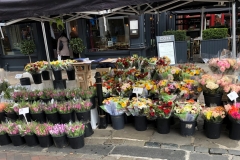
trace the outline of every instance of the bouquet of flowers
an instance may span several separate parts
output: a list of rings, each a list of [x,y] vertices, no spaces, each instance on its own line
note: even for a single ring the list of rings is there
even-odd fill
[[[0,124],[0,135],[6,134],[7,132],[7,128],[6,124]]]
[[[132,63],[130,58],[128,57],[126,58],[118,58],[116,62],[117,68],[120,69],[126,69],[132,66]]]
[[[40,91],[38,90],[34,90],[36,91],[27,91],[25,95],[25,99],[29,101],[36,101],[38,98],[39,97],[38,94]]]
[[[13,92],[22,91],[26,91],[26,88],[21,86],[9,86],[6,90],[4,94],[4,98],[7,99],[12,99]]]
[[[134,68],[130,68],[124,72],[124,76],[125,76],[127,80],[135,80],[134,74],[135,76],[135,74],[138,70]]]
[[[148,72],[140,73],[142,72],[138,71],[136,72],[135,73],[134,77],[135,75],[135,79],[140,80],[146,80],[152,78],[148,76],[150,74]]]
[[[60,114],[71,113],[73,108],[72,103],[70,102],[65,102],[63,103],[58,103],[57,108],[57,109]]]
[[[232,122],[236,122],[236,123],[240,124],[240,106],[238,104],[234,105],[232,105],[228,104],[224,106],[225,109],[227,113],[229,118]]]
[[[133,116],[144,115],[145,115],[145,110],[152,106],[153,106],[152,100],[147,98],[139,98],[133,97],[131,101],[130,101],[128,106],[127,108],[129,112],[129,113],[126,114],[132,114]]]
[[[58,101],[62,101],[66,100],[66,94],[65,90],[54,90],[53,93],[53,98],[52,96],[53,99]]]
[[[195,121],[197,117],[201,111],[202,109],[202,105],[200,103],[196,102],[193,100],[188,100],[190,101],[181,102],[177,102],[174,104],[176,104],[174,108],[174,113],[180,120],[185,121]]]
[[[156,61],[157,66],[166,66],[170,65],[171,61],[171,59],[169,57],[165,56],[161,57],[160,57],[157,62]]]
[[[42,99],[49,99],[53,98],[53,90],[51,89],[45,89],[41,91],[38,93],[38,96]]]
[[[7,103],[7,104],[4,110],[6,113],[13,113],[14,111],[15,104],[13,103]]]
[[[37,63],[29,63],[25,66],[24,70],[29,73],[32,74],[37,74],[41,73],[42,69],[39,64],[40,63],[35,62]]]
[[[36,127],[37,123],[35,122],[31,122],[27,124],[26,123],[22,123],[20,129],[19,127],[19,132],[22,136],[29,135],[33,135],[34,133],[34,131]]]
[[[43,111],[44,105],[45,104],[43,104],[38,101],[34,101],[30,106],[29,104],[29,109],[30,113],[34,114],[35,113],[41,113]]]
[[[38,136],[45,136],[49,135],[49,131],[52,129],[52,125],[51,125],[47,123],[42,123],[44,124],[37,124],[34,130],[34,133]]]
[[[77,94],[76,93],[77,90],[75,89],[69,89],[65,91],[66,93],[66,98],[70,100],[71,100],[75,98]]]
[[[82,112],[89,111],[91,109],[92,103],[90,101],[86,100],[87,101],[82,101],[78,100],[78,101],[73,102],[73,109],[77,112]]]
[[[28,91],[16,91],[12,93],[12,98],[13,100],[18,102],[19,101],[26,101],[28,97],[26,96],[27,92]]]
[[[46,114],[50,114],[58,112],[57,111],[58,105],[55,101],[53,104],[49,103],[46,105],[44,105],[43,110],[44,110]]]
[[[65,70],[70,71],[74,70],[74,68],[72,64],[73,63],[78,62],[75,60],[66,59],[68,60],[63,60],[64,65],[63,66]]]
[[[54,61],[50,62],[52,69],[56,71],[64,69],[64,65],[63,61],[56,60],[58,61]]]
[[[6,132],[10,135],[16,135],[20,133],[19,131],[20,129],[19,130],[20,126],[19,128],[20,125],[17,124],[17,122],[12,123],[14,122],[9,122],[6,124],[7,126]]]
[[[130,83],[126,82],[128,83],[123,83],[121,87],[121,96],[129,97],[130,94],[132,90],[132,83],[128,82]]]
[[[224,88],[232,83],[232,79],[227,76],[213,75],[207,74],[203,74],[205,75],[202,75],[200,80],[199,80],[201,88],[202,88],[203,92],[211,94],[215,94],[222,93]]]
[[[149,59],[148,63],[149,61],[149,65],[154,66],[157,64],[158,60],[158,58],[156,57],[153,57],[149,58]]]
[[[66,129],[66,125],[64,124],[57,124],[53,125],[49,131],[49,132],[51,135],[51,136],[55,137],[59,137],[65,135]]]
[[[19,109],[22,108],[29,107],[29,103],[25,101],[22,101],[18,103],[19,104],[14,106],[14,110],[16,114],[19,114]]]
[[[116,97],[111,97],[109,98],[108,98],[103,101],[103,105],[101,106],[100,106],[103,110],[111,115],[119,115],[123,114],[126,109],[128,102],[129,101],[128,98]]]
[[[185,79],[181,82],[180,87],[181,85],[180,90],[180,95],[179,93],[180,98],[189,99],[197,99],[200,94],[202,90],[198,81],[190,79]]]
[[[67,124],[65,130],[68,137],[78,137],[83,135],[85,130],[85,125],[81,122],[74,122],[76,123]]]
[[[181,86],[179,82],[172,81],[166,80],[161,80],[157,85],[157,86],[159,89],[159,93],[166,93],[170,95],[177,95],[180,91],[180,86]]]
[[[80,97],[84,100],[90,99],[91,98],[96,95],[96,92],[94,88],[95,87],[91,87],[85,90],[81,90],[79,94],[80,94]]]
[[[214,58],[210,59],[208,63],[209,63],[209,67],[212,71],[212,72],[216,73],[229,74],[235,73],[234,72],[239,69],[240,63],[240,61],[235,60],[237,59],[229,58],[222,58],[224,59],[217,58]]]
[[[5,92],[10,85],[7,79],[0,79],[0,96],[2,92]]]
[[[205,73],[205,71],[201,68],[196,65],[191,63],[186,63],[188,64],[182,64],[177,66],[182,70],[181,75],[182,79],[189,79],[195,76],[199,76]]]
[[[48,62],[46,61],[38,61],[36,62],[35,62],[39,67],[41,71],[44,71],[49,69],[48,64]]]
[[[143,69],[147,67],[148,67],[149,63],[148,59],[143,57],[139,57],[138,62],[139,69]]]
[[[215,123],[221,123],[223,119],[224,119],[226,115],[225,110],[222,106],[215,106],[213,107],[207,107],[202,110],[202,112],[203,118],[207,121]]]

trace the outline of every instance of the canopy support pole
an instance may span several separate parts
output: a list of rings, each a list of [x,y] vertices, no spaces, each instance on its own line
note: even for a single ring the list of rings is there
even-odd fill
[[[200,36],[202,40],[202,38],[204,27],[204,7],[202,5],[201,14],[201,31]]]
[[[49,52],[47,43],[47,39],[45,29],[45,25],[43,21],[41,21],[41,25],[43,34],[45,49],[48,63],[49,70],[51,68],[50,61]],[[52,80],[53,80],[52,73],[50,75]]]
[[[234,0],[232,3],[232,54],[233,58],[236,58],[236,3]]]

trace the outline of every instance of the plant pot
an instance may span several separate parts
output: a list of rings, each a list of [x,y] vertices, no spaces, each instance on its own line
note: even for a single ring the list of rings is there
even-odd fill
[[[51,136],[50,135],[42,136],[37,135],[37,136],[40,146],[44,148],[49,147],[53,145],[53,140]]]
[[[64,113],[66,114],[62,113],[59,113],[61,121],[63,124],[68,123],[71,121],[71,117],[73,117],[71,115],[73,114],[71,113]]]
[[[94,109],[96,106],[96,97],[94,96],[90,98],[91,104],[92,102],[92,106],[91,109]]]
[[[53,81],[54,89],[58,89],[63,90],[61,89],[66,89],[66,79],[64,80],[55,80]]]
[[[24,138],[19,134],[16,135],[12,135],[8,134],[14,146],[19,146],[24,144],[25,142]]]
[[[37,136],[34,134],[32,135],[25,135],[24,138],[26,142],[27,145],[31,147],[34,146],[38,145],[39,144]]]
[[[29,113],[26,113],[25,115],[28,122],[31,122],[31,118]],[[18,115],[19,119],[25,121],[25,119],[23,115]]]
[[[85,121],[86,122],[91,120],[90,111],[89,109],[88,111],[82,112],[76,112],[77,119],[80,121]]]
[[[75,70],[69,70],[71,71],[66,71],[67,73],[68,80],[75,80]]]
[[[0,112],[0,122],[5,122],[6,120],[5,112],[3,111],[4,112]]]
[[[0,143],[1,147],[2,145],[6,145],[12,143],[10,138],[8,134],[6,132],[5,134],[1,134],[0,137]]]
[[[72,121],[73,122],[75,122],[76,116],[75,111],[72,111],[71,115]]]
[[[51,102],[51,98],[47,99],[43,99],[41,98],[42,101],[47,104],[47,103]]]
[[[45,80],[50,80],[50,78],[49,71],[42,71],[41,75],[42,73],[42,79]]]
[[[114,128],[112,129],[119,130],[124,128],[124,123],[125,125],[124,120],[124,114],[120,114],[122,115],[111,115],[112,126]]]
[[[192,136],[195,132],[196,121],[181,121],[180,119],[180,131],[181,135],[186,136]]]
[[[139,131],[143,131],[147,130],[147,120],[146,116],[134,116],[134,125],[136,130]]]
[[[72,149],[78,149],[84,147],[84,135],[82,135],[78,137],[68,137],[69,144]]]
[[[53,72],[55,80],[62,80],[62,70],[58,70],[58,71],[53,70]]]
[[[156,124],[157,132],[161,134],[168,134],[170,131],[171,119],[169,118],[162,118],[158,117],[156,120]]]
[[[36,74],[32,74],[32,77],[35,84],[41,84],[42,83],[42,79],[40,78],[42,78],[40,73]]]
[[[222,123],[214,123],[206,121],[204,121],[205,131],[206,137],[212,139],[216,139],[220,138],[221,130]]]
[[[211,104],[216,104],[218,106],[222,106],[223,105],[222,100],[222,94],[211,94],[205,93],[203,92],[205,103],[207,107],[210,107]]]
[[[45,113],[48,121],[53,124],[61,123],[60,122],[60,118],[58,112],[54,113],[50,113],[52,114],[47,113],[49,114]]]
[[[68,145],[67,141],[68,143],[67,138],[67,136],[65,135],[61,136],[52,136],[54,144],[57,148],[62,148],[67,146]]]
[[[15,121],[19,118],[18,117],[16,113],[14,112],[9,112],[11,113],[6,113],[8,119],[9,119],[14,122]]]
[[[30,78],[28,77],[24,77],[26,78],[20,78],[20,84],[23,86],[27,85],[31,85]]]
[[[42,123],[46,122],[46,117],[44,112],[40,112],[42,113],[30,113],[31,117],[32,120],[37,122]]]
[[[240,124],[233,121],[231,121],[229,129],[229,138],[235,140],[240,140]]]
[[[94,132],[93,130],[90,122],[86,123],[85,126],[84,137],[88,137],[92,135]]]

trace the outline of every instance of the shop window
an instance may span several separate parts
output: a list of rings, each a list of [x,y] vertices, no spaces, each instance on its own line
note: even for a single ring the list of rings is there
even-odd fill
[[[20,51],[20,45],[23,40],[34,40],[33,32],[33,28],[32,24],[27,23],[23,24],[18,24],[7,26],[2,27],[2,30],[4,35],[4,39],[1,40],[1,43],[4,56],[5,55],[22,55],[22,53]]]
[[[99,20],[93,19],[89,20],[89,25],[88,25],[90,45],[89,50],[93,52],[96,51],[118,50],[120,50],[129,49],[129,33],[128,18],[126,17],[120,16],[122,17],[106,17],[106,22],[102,17],[98,19]]]

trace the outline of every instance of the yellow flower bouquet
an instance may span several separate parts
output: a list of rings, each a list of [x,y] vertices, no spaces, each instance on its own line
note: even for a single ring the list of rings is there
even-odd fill
[[[225,109],[223,107],[219,106],[215,107],[207,107],[202,110],[202,115],[205,120],[209,122],[216,123],[221,123],[224,118],[225,118],[226,114]]]
[[[129,99],[128,98],[116,97],[112,97],[108,98],[103,101],[103,105],[101,106],[100,106],[103,110],[111,115],[120,115],[124,113],[128,104]]]
[[[52,69],[56,71],[64,69],[64,65],[63,61],[59,60],[61,61],[57,60],[55,61],[50,62]]]
[[[151,106],[153,106],[153,103],[151,99],[145,98],[141,98],[133,97],[129,104],[127,108],[130,113],[134,116],[144,115],[144,111],[150,107]]]

